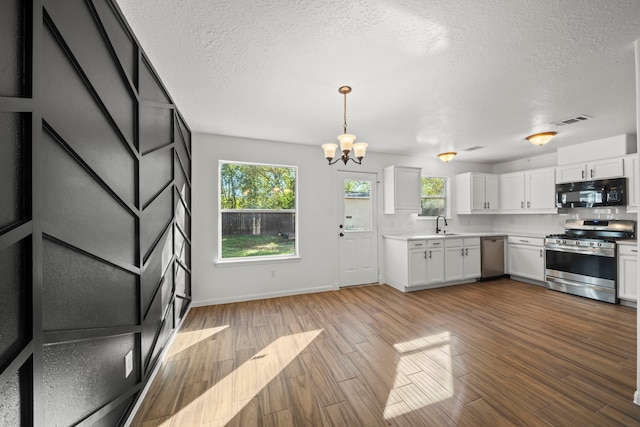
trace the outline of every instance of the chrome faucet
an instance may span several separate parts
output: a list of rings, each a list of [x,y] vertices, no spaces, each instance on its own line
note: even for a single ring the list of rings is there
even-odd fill
[[[441,217],[444,221],[444,226],[448,226],[448,224],[445,216],[441,215],[438,215],[436,219],[436,234],[439,234],[440,231],[444,231],[439,227],[439,220]]]

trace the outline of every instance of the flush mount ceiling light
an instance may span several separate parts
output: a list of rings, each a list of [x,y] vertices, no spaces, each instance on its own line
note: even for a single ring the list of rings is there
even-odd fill
[[[454,158],[457,154],[457,152],[445,152],[438,154],[437,157],[444,162],[448,162]]]
[[[353,143],[357,136],[347,133],[346,108],[346,101],[347,95],[353,90],[348,86],[343,86],[339,88],[339,93],[344,94],[344,116],[343,133],[337,137],[340,143],[340,148],[342,152],[341,157],[334,159],[338,145],[333,143],[323,144],[322,147],[324,151],[324,154],[330,166],[340,160],[344,161],[345,166],[350,159],[355,163],[360,164],[365,155],[368,144],[364,142]],[[352,150],[357,160],[349,156]]]
[[[555,132],[542,132],[544,133],[539,133],[531,135],[525,138],[527,139],[528,141],[535,145],[540,146],[547,144],[557,133]]]

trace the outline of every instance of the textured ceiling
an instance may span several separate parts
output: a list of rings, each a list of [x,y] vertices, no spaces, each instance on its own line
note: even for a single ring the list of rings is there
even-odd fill
[[[555,148],[624,133],[636,133],[635,100],[634,40],[640,39],[640,0],[346,0],[342,1],[190,0],[116,0],[132,28],[193,131],[316,145],[335,141],[342,128],[343,100],[337,87],[349,84],[353,89],[347,100],[348,131],[369,144],[370,151],[430,155],[449,150],[459,151],[456,161],[477,161],[493,163],[553,152]],[[534,147],[523,138],[538,131],[558,131],[557,137],[545,147]],[[594,117],[588,121],[559,128],[550,124],[582,113]],[[462,151],[473,146],[485,147],[470,153]]]

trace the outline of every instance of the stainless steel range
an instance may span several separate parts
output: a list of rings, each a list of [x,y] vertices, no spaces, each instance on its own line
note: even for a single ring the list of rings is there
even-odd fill
[[[555,290],[616,304],[619,302],[617,295],[617,271],[616,240],[634,238],[636,222],[628,220],[573,219],[565,221],[565,234],[546,236],[545,243],[546,281],[549,288]]]

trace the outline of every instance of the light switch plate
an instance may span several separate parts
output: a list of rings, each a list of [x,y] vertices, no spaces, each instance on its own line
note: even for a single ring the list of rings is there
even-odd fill
[[[125,378],[128,378],[131,373],[132,373],[133,369],[133,354],[131,349],[126,355],[125,358]]]

